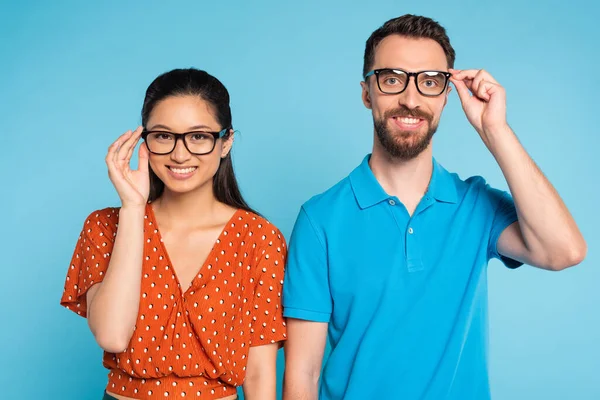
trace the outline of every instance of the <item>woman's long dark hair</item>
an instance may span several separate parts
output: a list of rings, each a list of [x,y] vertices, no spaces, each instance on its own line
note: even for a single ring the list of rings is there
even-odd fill
[[[191,68],[189,69],[176,69],[160,75],[151,83],[146,92],[142,110],[142,124],[145,128],[152,111],[156,105],[167,97],[189,95],[197,96],[211,104],[216,118],[222,129],[228,127],[232,128],[232,120],[229,93],[223,84],[216,78],[204,71]],[[241,194],[235,175],[230,151],[226,157],[222,159],[213,180],[213,189],[216,200],[233,207],[256,213],[248,205]],[[165,185],[150,167],[150,188],[149,201],[154,201],[163,194]],[[224,140],[230,137],[232,129],[223,137]]]

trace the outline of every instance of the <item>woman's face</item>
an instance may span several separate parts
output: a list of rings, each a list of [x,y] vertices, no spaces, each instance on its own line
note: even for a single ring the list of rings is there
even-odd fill
[[[214,139],[212,135],[202,132],[218,132],[225,128],[219,124],[213,114],[212,105],[199,97],[191,95],[171,96],[157,103],[150,114],[145,128],[149,133],[145,140],[150,149],[149,162],[153,171],[165,185],[165,189],[177,193],[187,193],[202,187],[208,183],[212,186],[212,180],[223,158],[229,153],[233,140],[233,132],[228,138]],[[188,132],[196,132],[188,136],[186,144],[182,139],[177,140],[168,133],[184,134]],[[161,155],[151,153],[157,150],[161,153],[167,152],[173,148],[170,153]],[[208,154],[198,155],[192,153],[203,153],[210,150]],[[210,151],[214,142],[214,148]]]

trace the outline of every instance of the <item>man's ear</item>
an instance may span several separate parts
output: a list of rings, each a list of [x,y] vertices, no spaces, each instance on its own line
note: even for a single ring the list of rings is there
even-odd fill
[[[360,83],[362,91],[361,95],[363,103],[367,109],[372,109],[372,105],[370,95],[370,94],[368,85],[369,84],[363,81]]]
[[[450,92],[451,94],[452,88],[449,83],[448,86],[446,90],[444,103],[444,107],[446,106],[448,99]]]

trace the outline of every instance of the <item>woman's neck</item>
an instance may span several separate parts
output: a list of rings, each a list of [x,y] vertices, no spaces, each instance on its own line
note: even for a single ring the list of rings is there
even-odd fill
[[[230,207],[218,201],[214,195],[211,181],[205,185],[191,192],[183,193],[178,193],[170,191],[166,188],[161,196],[153,202],[153,209],[155,214],[162,216],[163,225],[166,223],[171,226],[193,226],[209,224],[216,219],[219,220],[222,212]]]

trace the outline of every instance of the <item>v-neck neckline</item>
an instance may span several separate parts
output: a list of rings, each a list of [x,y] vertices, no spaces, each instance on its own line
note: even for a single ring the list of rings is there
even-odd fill
[[[164,254],[169,267],[173,270],[173,275],[179,289],[181,297],[185,296],[188,292],[200,278],[200,276],[204,277],[208,276],[202,273],[213,257],[218,246],[221,242],[225,232],[241,211],[241,209],[237,209],[222,228],[217,238],[214,242],[210,250],[205,259],[200,266],[200,267],[195,273],[187,288],[183,288],[177,274],[177,271],[171,260],[161,233],[152,204],[148,202],[147,207],[147,213],[150,220],[154,225],[159,241],[161,249]]]

